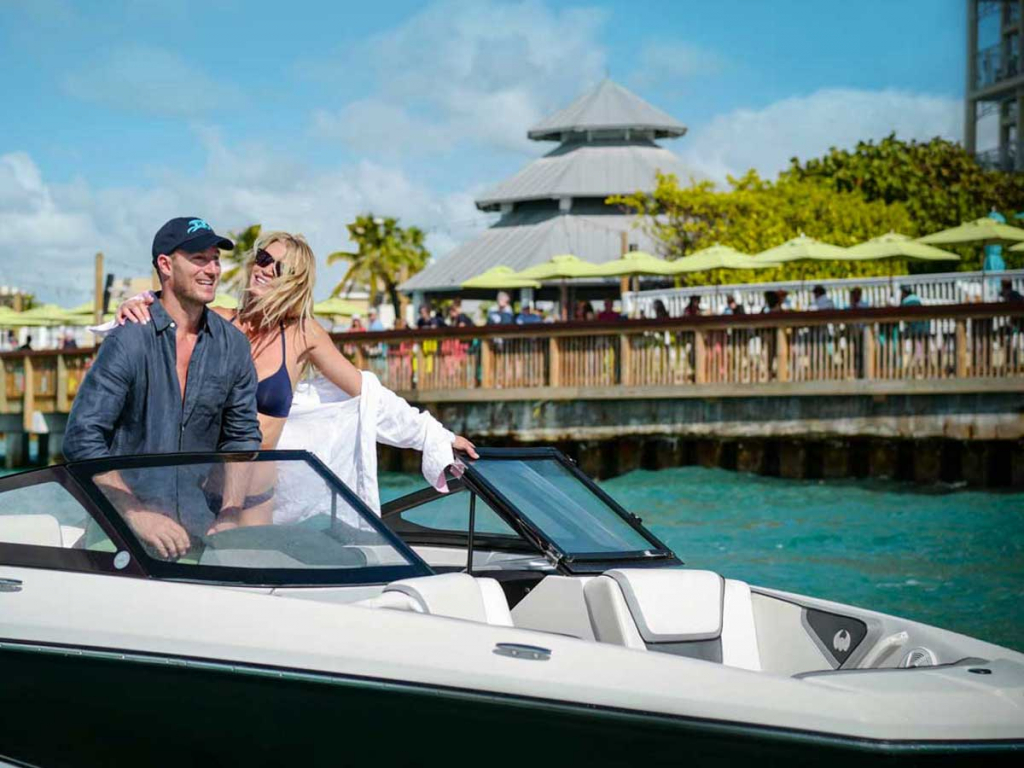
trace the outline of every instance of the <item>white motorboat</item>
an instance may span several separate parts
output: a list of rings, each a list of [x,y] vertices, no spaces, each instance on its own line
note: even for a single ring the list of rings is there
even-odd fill
[[[429,489],[392,501],[379,519],[317,459],[301,451],[126,457],[51,467],[0,478],[0,756],[41,766],[233,764],[502,764],[551,759],[589,765],[733,764],[750,761],[837,765],[877,759],[907,763],[1010,763],[1024,754],[1024,655],[983,641],[870,610],[752,585],[707,571],[687,569],[669,549],[558,452],[550,449],[483,450],[447,495]],[[190,541],[183,557],[161,557],[156,550],[148,511],[184,528]],[[222,495],[244,487],[247,524],[209,535]]]

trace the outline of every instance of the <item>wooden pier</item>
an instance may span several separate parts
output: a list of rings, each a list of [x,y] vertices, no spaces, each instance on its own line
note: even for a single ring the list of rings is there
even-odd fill
[[[923,450],[944,441],[990,445],[989,452],[1009,451],[1011,484],[1024,481],[1024,306],[1001,303],[624,321],[435,329],[334,335],[336,343],[357,366],[374,372],[387,387],[430,409],[455,428],[484,442],[555,443],[586,452],[588,444],[607,455],[609,442],[665,440],[710,441],[719,446],[700,450],[740,457],[718,462],[756,469],[762,463],[779,465],[774,457],[763,463],[756,457],[782,446],[841,440],[912,441]],[[0,355],[5,379],[0,390],[0,430],[7,435],[7,464],[22,463],[30,435],[41,436],[39,456],[57,457],[66,414],[95,350],[12,352]],[[644,454],[645,448],[629,445],[611,452]],[[934,458],[917,463],[949,466],[951,459]],[[914,469],[913,476],[924,480],[938,473]],[[667,446],[669,454],[698,450]]]

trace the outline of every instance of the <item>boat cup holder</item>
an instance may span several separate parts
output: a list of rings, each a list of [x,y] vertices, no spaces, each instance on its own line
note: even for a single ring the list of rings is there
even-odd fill
[[[938,664],[938,660],[934,652],[927,648],[923,647],[916,647],[909,650],[903,657],[898,666],[905,669],[912,668],[936,666]]]

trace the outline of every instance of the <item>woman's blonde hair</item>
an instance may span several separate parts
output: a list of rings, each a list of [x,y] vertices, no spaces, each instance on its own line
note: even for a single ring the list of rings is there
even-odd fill
[[[281,324],[297,320],[301,325],[313,317],[313,290],[316,270],[314,253],[303,235],[277,231],[260,235],[246,261],[245,274],[245,285],[239,306],[239,318],[263,329],[274,328]],[[248,291],[257,252],[276,242],[284,243],[285,252],[281,260],[283,270],[261,297],[255,297]]]

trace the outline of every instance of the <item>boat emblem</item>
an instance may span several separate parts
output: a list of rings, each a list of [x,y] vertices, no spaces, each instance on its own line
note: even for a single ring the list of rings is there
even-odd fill
[[[834,636],[832,644],[836,652],[843,653],[847,652],[850,647],[851,637],[849,633],[846,629],[841,629]]]
[[[493,652],[498,655],[521,659],[543,661],[549,660],[551,656],[551,650],[543,647],[514,643],[497,643]]]
[[[119,570],[124,569],[129,564],[130,558],[130,554],[126,551],[121,550],[115,556],[113,562],[114,567]]]

